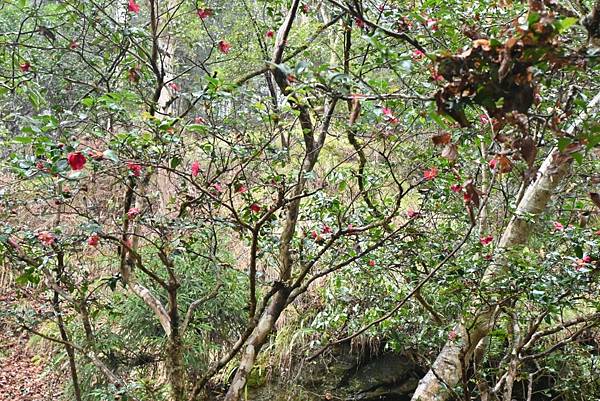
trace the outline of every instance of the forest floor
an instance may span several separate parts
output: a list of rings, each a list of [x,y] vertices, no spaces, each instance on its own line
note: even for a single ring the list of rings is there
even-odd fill
[[[62,392],[61,377],[49,368],[49,362],[46,356],[39,355],[28,346],[30,336],[27,332],[14,326],[0,315],[0,401],[47,401],[60,399]],[[5,311],[19,301],[14,291],[0,292],[0,310]]]

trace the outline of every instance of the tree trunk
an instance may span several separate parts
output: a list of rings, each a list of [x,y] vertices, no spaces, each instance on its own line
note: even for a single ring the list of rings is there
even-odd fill
[[[260,318],[258,323],[246,343],[238,368],[231,385],[225,397],[225,401],[238,401],[241,397],[247,382],[247,379],[254,365],[257,356],[260,350],[267,340],[270,333],[271,333],[276,322],[284,308],[289,294],[288,288],[283,288],[274,295],[268,307]]]
[[[537,178],[528,188],[519,204],[516,212],[506,229],[495,252],[494,261],[486,271],[483,278],[482,286],[493,282],[496,277],[502,274],[506,265],[502,260],[502,255],[504,251],[514,246],[527,242],[535,216],[539,216],[545,208],[552,194],[568,173],[571,163],[571,158],[562,154],[556,147],[546,158],[539,171]],[[448,341],[425,377],[421,380],[412,400],[426,401],[433,400],[439,401],[447,399],[449,394],[448,388],[453,388],[462,378],[463,366],[469,362],[478,343],[490,333],[496,313],[496,307],[477,312],[475,318],[469,322],[463,321],[456,326],[455,330],[460,337],[453,341]]]

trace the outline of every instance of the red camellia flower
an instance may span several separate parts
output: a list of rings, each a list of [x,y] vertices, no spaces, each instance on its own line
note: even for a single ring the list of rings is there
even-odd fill
[[[438,24],[437,26],[438,21],[436,19],[430,18],[428,20],[427,18],[426,24],[427,28],[434,32],[436,32],[438,29]]]
[[[493,254],[488,254],[483,257],[485,259],[483,260],[490,261],[493,259]]]
[[[324,225],[322,231],[323,234],[328,234],[333,232],[332,228],[330,226],[326,225]]]
[[[250,205],[250,209],[253,213],[257,213],[260,212],[261,208],[258,204],[254,203]]]
[[[45,246],[49,246],[55,243],[55,236],[51,233],[47,231],[43,231],[37,234],[37,236],[38,240]]]
[[[132,174],[136,177],[140,177],[141,176],[142,166],[136,163],[130,162],[128,162],[127,165]]]
[[[265,34],[266,37],[270,39],[274,38],[274,34],[275,35],[273,30],[268,30]]]
[[[73,50],[77,49],[79,45],[75,40],[71,40],[70,45],[69,43],[69,47],[72,51]]]
[[[406,213],[407,213],[407,216],[411,219],[418,217],[422,214],[421,213],[412,209],[413,208],[409,208]]]
[[[19,67],[21,72],[23,72],[25,73],[30,71],[31,66],[29,62],[22,62],[24,63],[20,63]]]
[[[586,263],[591,263],[592,261],[591,257],[589,255],[585,255],[582,259],[583,262]]]
[[[231,49],[231,45],[227,42],[223,40],[222,40],[218,42],[219,51],[224,54],[228,54]]]
[[[414,60],[421,60],[423,59],[425,55],[421,50],[415,49],[412,54],[413,61]]]
[[[84,155],[80,152],[72,152],[67,155],[67,160],[72,170],[79,170],[83,169],[83,168],[86,163],[86,159]]]
[[[493,240],[493,236],[489,235],[488,236],[480,238],[480,243],[485,246],[486,245],[490,244]]]
[[[247,191],[247,187],[243,185],[239,185],[236,190],[237,193],[246,193]]]
[[[559,222],[555,222],[554,221],[553,226],[556,231],[563,231],[564,229],[564,225]]]
[[[139,13],[140,9],[139,3],[138,5],[135,1],[136,0],[129,0],[128,7],[128,11],[130,12],[137,13],[135,14]]]
[[[437,168],[433,167],[429,169],[424,171],[423,175],[425,180],[432,180],[438,175],[438,171]]]
[[[363,19],[359,18],[355,18],[355,23],[358,28],[363,29],[365,27],[365,23]]]
[[[88,239],[88,245],[95,247],[99,244],[100,238],[97,233],[93,233]]]
[[[465,203],[470,203],[472,200],[472,195],[468,193],[464,193],[463,195],[463,199]]]
[[[450,188],[452,192],[458,193],[462,192],[463,188],[460,184],[452,184]]]
[[[375,267],[376,263],[375,260],[371,259],[370,261],[369,259],[368,265],[371,267]]]
[[[198,175],[200,171],[200,165],[198,161],[194,161],[191,166],[191,173],[193,177],[199,176]]]
[[[201,8],[197,10],[197,16],[203,20],[211,16],[212,14],[212,10],[207,8]]]
[[[133,207],[129,209],[127,213],[128,218],[131,220],[135,218],[139,215],[140,211],[140,209],[136,207]]]

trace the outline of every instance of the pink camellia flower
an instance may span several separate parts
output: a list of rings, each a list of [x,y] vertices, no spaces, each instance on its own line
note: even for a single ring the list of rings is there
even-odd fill
[[[498,159],[494,158],[490,160],[488,164],[490,169],[495,170],[497,166],[498,162]]]
[[[427,18],[426,24],[427,28],[431,30],[432,32],[436,32],[438,29],[438,22],[436,19],[430,18],[428,20]]]
[[[55,236],[50,232],[46,231],[42,231],[37,234],[37,236],[38,240],[45,246],[50,246],[55,243]]]
[[[444,79],[444,77],[440,74],[439,74],[434,71],[432,71],[431,74],[431,78],[435,81],[443,81]]]
[[[415,218],[419,217],[421,214],[420,212],[416,211],[411,208],[409,208],[406,213],[407,213],[408,218],[412,219]]]
[[[99,244],[100,238],[97,233],[93,233],[88,239],[88,245],[95,247]]]
[[[480,238],[480,243],[485,246],[486,245],[490,244],[493,240],[493,236],[490,235]]]
[[[198,116],[194,118],[194,123],[197,124],[205,124],[206,122],[206,121],[203,117],[199,116]]]
[[[256,213],[260,212],[261,208],[257,203],[254,203],[250,205],[250,208],[251,212]]]
[[[556,231],[563,231],[564,229],[564,225],[559,222],[553,222],[553,226]]]
[[[421,60],[425,57],[425,53],[420,50],[416,49],[415,49],[412,54],[412,59],[415,60]]]
[[[270,39],[274,38],[275,34],[273,30],[269,30],[265,33],[265,37],[269,39]]]
[[[212,14],[212,10],[207,8],[201,8],[197,10],[197,16],[203,20],[211,16]]]
[[[590,263],[592,262],[592,258],[588,255],[585,255],[582,259],[583,263]]]
[[[213,188],[219,193],[223,192],[223,188],[221,184],[217,182],[213,184]]]
[[[368,265],[371,267],[375,267],[376,265],[376,261],[372,259],[370,261],[369,259]]]
[[[311,236],[313,239],[317,239],[319,235],[317,231],[316,230],[312,230],[311,232]]]
[[[433,167],[429,169],[424,171],[423,175],[425,180],[432,180],[438,175],[438,171],[437,168]]]
[[[218,47],[220,52],[224,54],[228,54],[231,49],[231,45],[226,41],[222,40],[218,42]]]
[[[133,176],[138,177],[140,177],[141,176],[142,166],[139,164],[131,162],[129,162],[128,161],[127,166],[133,175]]]
[[[458,334],[455,330],[451,330],[448,334],[448,338],[450,341],[454,341],[458,336]]]
[[[463,188],[460,184],[452,184],[450,188],[452,192],[458,193],[462,192]]]
[[[365,27],[365,23],[363,19],[357,17],[356,19],[355,17],[355,24],[358,28],[363,29]]]
[[[83,169],[83,168],[86,163],[86,159],[84,155],[80,152],[72,152],[67,155],[67,161],[72,170],[76,170],[75,171]]]
[[[392,117],[393,115],[392,110],[386,107],[383,107],[382,110],[384,116],[388,117]]]
[[[170,85],[169,86],[172,90],[177,92],[181,90],[181,88],[177,83],[173,82],[172,82],[168,84]]]
[[[200,171],[200,165],[198,161],[194,161],[191,166],[191,173],[193,177],[199,176],[198,175]]]
[[[140,213],[140,209],[136,207],[133,207],[128,210],[127,215],[130,220],[135,219]]]
[[[332,228],[330,226],[326,225],[324,225],[322,231],[323,234],[329,234],[333,232]]]
[[[19,67],[20,71],[25,73],[30,71],[31,67],[31,66],[29,62],[22,62],[24,63],[20,63]]]
[[[128,11],[130,12],[137,13],[135,14],[139,13],[140,9],[139,3],[138,5],[135,1],[136,0],[129,0],[128,5]]]
[[[480,114],[479,117],[481,123],[485,125],[489,124],[491,120],[490,119],[487,114]]]

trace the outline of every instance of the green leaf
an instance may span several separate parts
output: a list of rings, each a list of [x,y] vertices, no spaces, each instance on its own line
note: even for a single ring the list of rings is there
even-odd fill
[[[563,137],[558,140],[557,146],[561,152],[565,150],[568,145],[572,142],[570,138],[564,137]]]
[[[574,17],[568,17],[556,20],[553,24],[559,33],[562,33],[578,22],[578,19]]]

